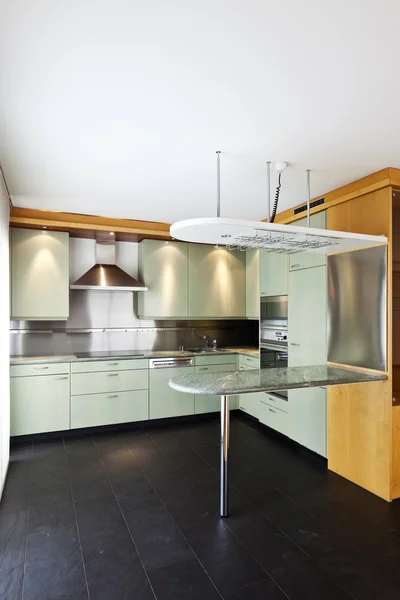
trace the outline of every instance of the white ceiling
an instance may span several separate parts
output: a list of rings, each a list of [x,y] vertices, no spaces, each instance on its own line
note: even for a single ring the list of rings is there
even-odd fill
[[[311,168],[313,197],[387,166],[400,167],[399,44],[400,1],[396,0],[274,0],[113,0],[4,0],[0,22],[0,156],[15,205],[19,206],[171,222],[183,218],[214,215],[216,198],[216,150],[221,150],[221,199],[223,216],[256,219],[266,217],[266,185],[265,160],[287,160],[291,167],[283,174],[280,210],[306,200],[305,169]]]

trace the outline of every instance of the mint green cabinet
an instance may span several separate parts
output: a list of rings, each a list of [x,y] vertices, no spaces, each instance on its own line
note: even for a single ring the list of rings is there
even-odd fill
[[[189,317],[222,318],[227,316],[227,275],[226,271],[227,257],[225,249],[207,245],[193,244],[189,244]]]
[[[87,427],[99,426],[122,423],[143,421],[148,419],[148,390],[140,390],[136,391],[130,391],[71,396],[71,429]]]
[[[69,233],[59,232],[12,228],[11,233],[11,319],[20,320],[66,320],[69,315]]]
[[[308,388],[304,389],[289,390],[289,436],[300,444],[325,457],[327,456],[327,396],[325,388]]]
[[[274,296],[287,295],[288,291],[288,255],[272,253],[260,250],[260,296]]]
[[[221,396],[208,396],[195,394],[195,414],[214,412],[219,412],[221,407]],[[195,374],[210,373],[222,373],[233,372],[237,369],[235,364],[229,363],[231,364],[210,364],[195,367]],[[230,409],[237,409],[237,401],[236,396],[230,396]]]
[[[102,372],[74,373],[71,376],[71,395],[80,395],[137,390],[148,389],[148,369],[143,370],[127,370]]]
[[[327,270],[325,265],[313,268],[290,272],[289,277],[288,312],[288,366],[320,365],[326,364],[327,358]]]
[[[259,319],[260,299],[260,251],[256,249],[250,249],[246,251],[246,317],[250,319]]]
[[[291,271],[318,266],[326,265],[326,253],[320,253],[303,252],[289,255],[289,268]],[[322,211],[316,214],[310,216],[310,227],[322,229],[326,229],[327,225],[327,220],[326,211]],[[307,219],[305,218],[293,223],[294,226],[307,227]]]
[[[70,377],[67,373],[59,375],[46,375],[15,377],[11,377],[11,383],[10,430],[11,436],[27,435],[70,429]]]
[[[211,245],[189,244],[189,316],[193,318],[212,318],[245,317],[246,311],[246,295],[245,254],[238,251],[230,251],[224,248],[219,248]]]
[[[188,316],[188,245],[184,243],[159,241],[155,240],[144,240],[139,245],[139,278],[148,287],[148,291],[138,293],[138,313],[141,318],[183,318]]]
[[[149,413],[150,419],[154,419],[194,414],[194,394],[186,394],[173,389],[169,385],[169,381],[172,377],[176,377],[186,374],[194,374],[194,367],[179,367],[175,368],[149,369],[149,403],[150,409]]]
[[[261,393],[252,393],[250,394],[242,394],[238,396],[239,402],[238,400],[239,409],[256,418],[259,419],[260,413],[260,401]]]
[[[225,250],[227,258],[226,270],[227,276],[227,288],[226,292],[227,296],[227,309],[226,316],[231,318],[236,317],[246,317],[246,254],[247,253],[235,250]]]

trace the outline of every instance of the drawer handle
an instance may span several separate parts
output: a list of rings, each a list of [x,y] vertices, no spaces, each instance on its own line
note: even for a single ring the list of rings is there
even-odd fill
[[[119,364],[119,362],[112,362],[107,364],[110,366],[118,366]]]
[[[300,344],[296,343],[290,343],[291,346],[300,347]]]
[[[106,375],[109,377],[119,376],[119,374],[117,373],[111,373]]]
[[[53,378],[56,380],[64,380],[68,379],[68,376],[62,376],[64,377],[59,377]]]
[[[49,366],[43,366],[39,367],[34,367],[34,370],[42,370],[49,369]]]
[[[117,398],[120,396],[117,394],[113,395],[110,395],[105,398],[109,399]]]
[[[269,409],[268,408],[269,412],[275,413],[276,415],[276,411],[270,408]]]
[[[240,409],[246,411],[247,413],[247,409],[244,407],[240,406]]]
[[[290,267],[295,268],[297,268],[301,266],[301,264],[294,264]]]
[[[208,367],[199,367],[199,370],[207,370],[210,368]]]

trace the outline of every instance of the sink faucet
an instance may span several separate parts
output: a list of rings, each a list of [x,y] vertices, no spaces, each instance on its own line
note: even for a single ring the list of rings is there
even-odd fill
[[[206,335],[202,337],[205,341],[205,345],[206,349],[209,349],[211,343],[211,349],[216,350],[217,348],[217,340],[215,336],[212,338],[211,338]]]

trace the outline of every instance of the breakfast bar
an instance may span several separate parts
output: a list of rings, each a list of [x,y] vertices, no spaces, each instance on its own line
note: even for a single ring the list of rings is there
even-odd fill
[[[229,434],[229,396],[233,395],[263,392],[271,392],[292,389],[333,386],[373,382],[387,380],[387,375],[383,372],[367,372],[354,369],[333,367],[328,365],[319,365],[315,366],[304,366],[243,371],[238,371],[230,373],[215,373],[174,376],[168,384],[176,390],[186,393],[204,395],[221,395],[221,430],[220,453],[220,517],[227,517],[229,513],[229,491],[228,468]]]

